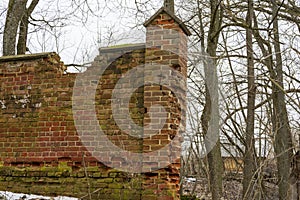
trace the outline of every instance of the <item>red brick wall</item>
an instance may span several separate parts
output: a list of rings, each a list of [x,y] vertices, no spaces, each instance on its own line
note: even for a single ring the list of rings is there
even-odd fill
[[[92,67],[87,70],[83,85],[87,81],[96,91],[89,108],[94,108],[96,112],[96,122],[92,120],[93,116],[85,107],[89,99],[84,99],[89,86],[82,86],[77,82],[80,75],[64,73],[65,67],[56,53],[49,53],[8,57],[0,57],[0,190],[5,190],[53,195],[62,194],[80,197],[86,196],[87,192],[93,192],[93,199],[178,199],[180,159],[180,133],[184,131],[185,121],[186,61],[186,37],[179,25],[165,13],[161,13],[147,28],[147,41],[146,48],[142,45],[101,49],[100,54],[95,60]],[[145,64],[145,68],[137,71],[135,77],[127,82],[121,84],[123,90],[141,80],[144,86],[138,86],[130,96],[129,107],[130,117],[123,115],[123,108],[118,108],[116,115],[112,111],[113,91],[120,79],[133,69],[140,69]],[[134,155],[126,160],[121,156],[109,156],[117,150],[107,148],[107,160],[97,149],[103,141],[93,135],[98,126],[104,133],[104,137],[115,146]],[[141,134],[146,137],[140,138],[129,135],[124,129],[128,122],[128,117],[132,119],[134,123],[143,127]],[[140,164],[135,161],[136,157],[141,157],[143,165],[139,168],[134,168]],[[98,69],[104,70],[99,79],[94,76]],[[155,128],[159,130],[152,135],[146,136]],[[115,119],[120,112],[121,120],[117,123]],[[85,128],[84,136],[80,131],[81,126]],[[112,168],[118,164],[117,171]],[[152,107],[158,104],[162,107]],[[121,172],[123,169],[129,173]],[[155,81],[149,82],[154,77]],[[144,172],[139,174],[134,172]]]
[[[77,74],[64,74],[65,67],[56,53],[28,55],[0,58],[0,156],[0,190],[4,190],[27,193],[34,193],[48,195],[67,195],[79,197],[85,196],[89,192],[98,191],[93,194],[93,199],[118,199],[122,198],[129,199],[142,197],[143,192],[141,184],[144,180],[143,175],[134,175],[115,170],[104,165],[86,149],[76,130],[72,108],[74,82]],[[126,143],[125,148],[129,149],[138,147],[138,143],[134,143],[136,139],[128,137],[118,129],[112,119],[110,103],[112,89],[121,74],[141,63],[144,63],[144,47],[143,49],[128,53],[119,58],[108,67],[100,80],[95,99],[99,124],[109,139],[117,145]],[[144,97],[140,91],[133,95],[138,100],[132,99],[133,104]],[[95,62],[93,67],[87,70],[89,71],[100,66]],[[139,116],[135,116],[137,121]]]
[[[50,54],[40,58],[25,60],[2,62],[0,65],[0,81],[1,89],[0,93],[2,105],[0,112],[0,127],[1,141],[0,146],[1,160],[4,165],[23,165],[32,164],[39,165],[43,163],[50,163],[61,159],[76,162],[81,162],[82,158],[82,154],[85,150],[81,145],[75,129],[71,110],[72,106],[71,98],[72,94],[72,88],[74,81],[75,75],[69,74],[63,74],[64,67],[56,54]]]

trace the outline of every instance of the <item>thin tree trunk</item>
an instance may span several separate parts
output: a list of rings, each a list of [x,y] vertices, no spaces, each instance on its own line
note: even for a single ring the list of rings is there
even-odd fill
[[[255,95],[256,91],[255,80],[254,64],[253,53],[252,27],[253,19],[253,0],[248,0],[248,11],[246,20],[249,27],[246,30],[247,61],[248,81],[247,113],[246,126],[245,151],[244,157],[243,180],[243,199],[253,199],[254,195],[253,181],[255,169],[255,151],[254,142],[255,144],[254,135],[254,128],[255,106]]]
[[[207,155],[208,162],[209,168],[210,189],[212,193],[212,199],[217,200],[221,199],[222,195],[223,185],[222,187],[223,165],[220,145],[219,132],[220,128],[219,123],[219,106],[218,85],[216,57],[216,52],[222,20],[222,11],[220,5],[220,1],[216,0],[210,0],[211,14],[210,25],[207,42],[207,47],[206,52],[208,56],[204,65],[206,88],[205,105],[203,113],[201,117],[202,126],[204,135],[208,138],[205,144],[207,150],[210,150]],[[202,43],[202,47],[204,46]]]
[[[23,54],[25,54],[26,50],[27,37],[28,31],[28,23],[29,25],[28,16],[26,15],[24,15],[21,20],[20,25],[19,36],[17,46],[17,53],[18,55]]]
[[[275,1],[272,0],[273,18],[273,33],[274,39],[273,43],[275,51],[276,65],[275,64],[276,80],[272,81],[273,87],[273,98],[274,120],[275,124],[273,124],[275,133],[275,140],[274,149],[276,154],[277,160],[278,175],[279,185],[279,199],[282,200],[288,199],[287,198],[289,187],[289,183],[290,169],[292,158],[292,138],[289,123],[285,100],[284,88],[283,83],[283,70],[281,53],[279,33],[279,28],[277,15],[278,7]]]
[[[11,55],[15,55],[16,43],[17,34],[20,21],[25,12],[27,0],[9,0],[8,10],[7,12],[4,30],[3,37],[3,54],[4,56]]]
[[[29,18],[31,15],[33,11],[37,5],[39,1],[40,0],[33,0],[28,8],[25,12],[21,19],[20,23],[19,36],[17,47],[17,54],[25,54],[27,45],[28,28],[29,22]]]

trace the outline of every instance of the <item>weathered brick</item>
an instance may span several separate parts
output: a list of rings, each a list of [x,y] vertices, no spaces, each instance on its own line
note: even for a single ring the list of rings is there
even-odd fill
[[[78,136],[74,122],[74,117],[80,117],[83,122],[76,125],[87,126],[94,130],[99,126],[111,142],[127,151],[135,152],[148,152],[157,150],[169,143],[178,131],[178,126],[185,118],[181,116],[177,98],[164,86],[153,84],[138,88],[131,96],[129,107],[130,116],[135,123],[141,126],[152,123],[154,128],[158,128],[165,114],[158,108],[153,109],[157,117],[151,120],[148,112],[150,106],[158,103],[164,106],[168,113],[169,118],[166,125],[156,135],[142,140],[128,135],[116,124],[111,110],[112,92],[122,75],[141,64],[155,62],[166,65],[186,75],[186,57],[181,55],[187,52],[186,47],[186,37],[182,36],[181,25],[163,10],[147,27],[147,45],[153,45],[146,48],[127,51],[121,48],[123,55],[114,61],[117,48],[106,49],[107,53],[99,55],[94,61],[106,59],[113,62],[105,71],[99,80],[90,80],[91,85],[98,83],[95,99],[96,116],[99,122],[91,122],[92,117],[90,112],[78,112],[73,115],[72,106],[72,95],[82,95],[82,91],[73,91],[76,74],[64,74],[65,67],[56,54],[45,54],[40,57],[36,55],[30,55],[24,60],[0,62],[0,76],[1,94],[5,100],[0,116],[0,161],[5,165],[12,166],[4,169],[0,166],[0,189],[6,189],[8,185],[11,190],[20,190],[27,191],[30,184],[30,193],[35,192],[49,194],[56,192],[80,196],[88,190],[87,184],[95,190],[101,187],[99,193],[102,199],[118,199],[123,195],[145,199],[176,199],[178,195],[179,170],[170,175],[163,169],[156,173],[146,173],[137,178],[128,173],[124,173],[124,177],[119,178],[120,174],[107,168],[93,156],[79,139],[86,139],[91,144],[99,145],[89,133],[83,137]],[[149,160],[149,167],[156,167],[167,163],[169,152],[160,152]],[[146,70],[142,77],[135,78],[147,81],[148,77],[155,75],[154,72]],[[124,163],[124,158],[116,157],[110,160],[116,163]],[[18,169],[11,172],[11,169],[25,166],[33,170],[25,171]],[[130,82],[122,84],[123,89],[130,87]],[[88,72],[101,64],[95,62]],[[5,187],[2,183],[3,176],[7,176]],[[93,166],[96,171],[83,171]],[[128,124],[126,116],[121,123]],[[174,165],[172,169],[178,167]],[[51,165],[51,169],[46,167]]]

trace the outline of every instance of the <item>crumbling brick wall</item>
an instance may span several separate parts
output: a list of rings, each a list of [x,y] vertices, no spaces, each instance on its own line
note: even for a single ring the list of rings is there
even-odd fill
[[[69,195],[83,198],[104,199],[179,199],[180,133],[184,131],[185,121],[186,58],[186,38],[188,34],[178,19],[162,8],[147,23],[147,40],[146,45],[135,45],[100,49],[100,53],[91,67],[87,69],[85,80],[79,81],[81,75],[64,73],[66,69],[56,53],[46,53],[6,57],[0,57],[0,190],[49,195]],[[133,79],[121,84],[121,89],[127,89],[129,83],[142,82],[130,95],[129,106],[129,117],[122,114],[123,108],[117,109],[124,118],[117,123],[112,109],[113,93],[117,83],[129,72],[135,69],[140,70],[139,66],[144,66]],[[104,156],[99,149],[103,142],[93,135],[99,127],[103,132],[106,139],[112,143],[111,147],[118,147],[133,156],[126,160],[121,156]],[[149,133],[153,127],[160,128],[155,134],[145,137],[128,135],[124,129],[128,122],[128,118],[141,127],[146,127],[141,129],[142,136]],[[91,87],[95,87],[95,94],[85,100],[86,92]],[[95,109],[96,122],[93,116],[85,106]],[[99,69],[104,69],[100,77],[94,76]],[[107,148],[108,154],[117,150]],[[162,70],[157,74],[154,67]],[[162,106],[153,108],[151,113],[151,106],[158,105]],[[164,121],[162,129],[157,126]],[[136,161],[137,157],[141,159],[140,163]],[[155,82],[148,81],[155,77]],[[166,120],[163,112],[167,112]]]
[[[136,196],[141,197],[141,188],[142,178],[139,176],[127,174],[107,167],[92,156],[82,143],[76,131],[72,110],[72,94],[76,74],[64,74],[65,67],[60,61],[59,56],[54,53],[49,54],[27,55],[1,58],[0,71],[1,100],[0,123],[1,142],[0,143],[1,165],[0,173],[1,177],[0,190],[51,195],[63,194],[73,196],[81,197],[100,188],[102,190],[93,195],[102,195],[94,199],[111,199],[118,198],[130,199]],[[111,140],[117,143],[122,142],[137,147],[130,138],[122,139],[116,138],[110,133],[120,131],[111,120],[111,110],[109,103],[111,96],[111,90],[115,83],[111,82],[112,76],[119,77],[121,67],[124,72],[144,60],[139,57],[144,57],[143,50],[130,54],[126,54],[113,63],[106,71],[101,79],[102,83],[96,96],[99,104],[97,105],[99,124]],[[134,55],[138,61],[134,63],[130,60],[131,66],[123,68]],[[142,99],[141,95],[136,99]]]

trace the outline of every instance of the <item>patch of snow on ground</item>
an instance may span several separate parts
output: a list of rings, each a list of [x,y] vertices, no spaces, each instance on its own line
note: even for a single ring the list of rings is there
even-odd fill
[[[53,197],[49,197],[38,195],[25,194],[21,193],[16,193],[5,191],[0,191],[0,200],[2,196],[3,197],[4,197],[8,200],[78,200],[78,198],[68,197],[63,196]]]

